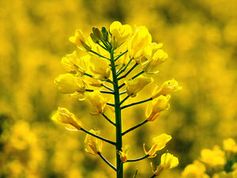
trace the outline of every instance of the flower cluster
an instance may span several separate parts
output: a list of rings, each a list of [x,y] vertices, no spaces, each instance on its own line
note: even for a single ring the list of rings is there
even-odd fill
[[[204,149],[201,151],[201,155],[199,160],[195,160],[192,164],[190,164],[186,167],[182,173],[182,177],[187,178],[212,178],[210,177],[217,178],[229,178],[227,177],[233,178],[237,177],[237,144],[234,139],[230,138],[229,138],[225,140],[224,139],[222,149],[218,146],[217,145],[212,148],[214,149]]]
[[[91,105],[91,114],[103,116],[109,123],[116,127],[116,142],[112,141],[99,136],[99,131],[92,130],[88,131],[82,126],[77,117],[65,108],[59,108],[51,118],[70,129],[86,132],[87,134],[85,141],[86,151],[92,154],[100,156],[108,165],[116,171],[118,177],[122,177],[122,164],[126,162],[132,162],[141,160],[147,158],[154,158],[158,152],[166,146],[167,142],[171,140],[171,136],[166,134],[162,134],[154,138],[152,147],[147,151],[144,144],[145,156],[134,160],[128,159],[127,154],[122,144],[122,137],[129,132],[139,127],[148,122],[156,120],[162,112],[168,110],[170,106],[169,102],[171,97],[171,94],[181,89],[178,83],[175,79],[171,79],[164,82],[159,86],[152,78],[159,72],[160,65],[169,57],[163,49],[163,44],[153,42],[151,35],[145,26],[141,26],[133,28],[129,25],[124,25],[115,20],[107,30],[104,26],[101,29],[93,27],[90,36],[85,36],[81,30],[76,30],[75,34],[68,39],[77,47],[76,50],[62,58],[61,62],[66,72],[60,75],[55,79],[55,83],[59,91],[64,94],[73,95],[77,97],[79,101],[85,100]],[[122,110],[145,102],[150,102],[146,109],[145,120],[141,123],[122,132]],[[117,167],[114,166],[102,156],[102,141],[109,143],[116,146]],[[161,158],[161,163],[158,170],[154,171],[154,176],[160,175],[160,168],[167,169],[175,167],[178,163],[178,159],[169,153],[165,153]],[[143,89],[149,86],[153,88],[151,95],[143,100],[135,102],[129,102],[130,99],[136,98]],[[107,111],[114,111],[114,119],[107,115]]]

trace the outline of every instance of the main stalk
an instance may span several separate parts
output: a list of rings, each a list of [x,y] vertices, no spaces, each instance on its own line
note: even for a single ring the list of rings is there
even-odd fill
[[[119,151],[123,150],[122,149],[122,125],[121,116],[120,99],[119,90],[118,81],[116,73],[116,68],[114,58],[114,52],[112,49],[110,52],[111,67],[113,79],[114,93],[115,114],[116,128],[116,160],[117,174],[117,178],[123,178],[123,164],[120,158]]]

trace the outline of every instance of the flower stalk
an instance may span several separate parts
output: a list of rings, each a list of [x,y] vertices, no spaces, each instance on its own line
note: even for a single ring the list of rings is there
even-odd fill
[[[123,164],[120,158],[119,151],[123,150],[122,149],[122,127],[121,114],[120,101],[119,88],[118,83],[118,79],[116,74],[116,70],[114,58],[114,52],[112,49],[110,52],[111,67],[114,86],[114,104],[115,112],[116,130],[116,156],[117,174],[117,178],[123,178]]]
[[[115,142],[98,135],[100,132],[92,129],[88,131],[82,125],[77,117],[65,108],[59,108],[52,118],[54,120],[71,130],[78,131],[82,131],[87,134],[84,142],[86,147],[85,151],[99,157],[111,168],[116,172],[116,178],[124,178],[124,173],[123,163],[128,163],[137,162],[148,158],[152,158],[156,157],[158,151],[164,148],[171,137],[164,134],[153,139],[153,146],[147,151],[144,143],[144,156],[134,159],[128,159],[126,146],[123,148],[123,138],[126,134],[135,130],[149,122],[153,121],[159,117],[161,112],[168,110],[170,94],[180,89],[177,81],[173,79],[165,82],[159,87],[155,89],[151,96],[146,99],[130,103],[129,100],[136,97],[143,89],[154,81],[152,76],[147,74],[157,74],[159,65],[167,58],[167,54],[160,50],[161,46],[151,41],[151,35],[145,26],[134,29],[129,25],[123,25],[119,22],[113,22],[108,30],[104,27],[100,29],[93,27],[92,32],[86,39],[81,31],[77,30],[74,36],[70,37],[70,41],[75,44],[79,51],[76,51],[64,58],[62,63],[67,70],[67,74],[63,74],[56,78],[55,83],[60,91],[64,94],[68,94],[78,96],[78,101],[87,100],[93,111],[91,114],[101,116],[110,124],[115,127]],[[146,117],[144,121],[123,131],[122,110],[128,108],[148,102],[152,100],[150,107],[146,109]],[[103,156],[102,151],[103,143],[107,143],[115,147],[115,157],[116,165],[114,165]],[[114,117],[106,115],[109,110],[114,112]],[[166,167],[171,163],[171,157],[169,160],[164,162]],[[129,104],[124,105],[125,101]],[[134,75],[134,69],[137,73]],[[122,97],[123,93],[127,95]]]

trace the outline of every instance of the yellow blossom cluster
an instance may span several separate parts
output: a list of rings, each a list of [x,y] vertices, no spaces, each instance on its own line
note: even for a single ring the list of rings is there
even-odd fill
[[[109,29],[102,27],[101,29],[93,27],[90,36],[85,36],[81,30],[76,30],[75,34],[68,39],[76,46],[76,50],[71,54],[69,54],[62,58],[61,63],[67,72],[59,75],[55,80],[55,84],[61,93],[75,96],[80,101],[86,101],[91,105],[91,115],[101,115],[111,124],[116,127],[116,140],[115,142],[99,136],[99,132],[92,129],[88,131],[83,127],[74,114],[69,111],[65,108],[59,107],[57,111],[51,116],[53,120],[64,125],[67,129],[86,132],[87,134],[85,141],[86,152],[99,156],[113,169],[117,172],[117,178],[123,178],[123,164],[126,162],[133,162],[148,158],[152,158],[156,157],[158,151],[162,150],[171,139],[171,135],[163,134],[153,138],[153,146],[147,151],[144,143],[144,148],[145,156],[137,159],[128,159],[127,150],[123,149],[122,141],[125,134],[141,126],[147,122],[156,120],[164,110],[168,110],[170,106],[169,101],[171,94],[181,89],[177,81],[173,79],[166,81],[160,86],[155,83],[153,78],[158,72],[159,67],[168,57],[167,53],[162,49],[163,45],[158,43],[152,42],[152,38],[147,28],[144,26],[135,27],[115,21],[110,25]],[[152,102],[147,107],[145,120],[141,123],[123,132],[122,127],[123,121],[122,110],[147,102]],[[178,159],[168,152],[161,156],[161,161],[158,170],[154,171],[154,176],[158,176],[162,170],[172,168],[178,166]],[[102,154],[102,141],[115,145],[117,151],[116,156],[117,160],[116,169]],[[128,103],[132,98],[136,98],[139,93],[146,87],[154,83],[154,88],[150,97],[143,100]],[[113,114],[108,116],[107,111],[111,111]]]
[[[235,140],[231,138],[227,138],[223,142],[222,150],[219,146],[215,145],[213,149],[202,149],[201,152],[200,159],[194,161],[193,163],[186,166],[182,173],[182,177],[185,178],[235,178],[237,175],[237,171],[236,167],[237,163],[237,152],[236,147],[237,149],[237,144]]]

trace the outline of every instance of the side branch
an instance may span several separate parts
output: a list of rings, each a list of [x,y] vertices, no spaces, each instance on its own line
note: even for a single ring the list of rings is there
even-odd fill
[[[104,84],[102,84],[102,86],[112,92],[114,92],[114,90],[113,89],[109,87]]]
[[[111,103],[105,103],[109,106],[115,107],[115,105]]]
[[[110,61],[110,59],[92,50],[88,51],[100,57]]]
[[[108,94],[112,94],[113,96],[114,92],[110,91],[106,91],[100,90],[100,93]],[[95,90],[89,89],[84,90],[88,92],[93,92]]]
[[[110,163],[99,151],[98,154],[103,161],[110,167],[115,171],[117,171],[117,169],[115,168],[116,167],[111,164],[113,163]]]
[[[149,155],[145,155],[145,156],[138,158],[125,161],[127,162],[135,162],[140,161],[149,157]]]
[[[110,123],[115,126],[117,125],[113,122],[113,121],[108,118],[108,116],[107,116],[103,113],[102,112],[102,116]]]
[[[145,72],[143,71],[140,72],[131,78],[131,79],[135,79],[136,78]]]
[[[114,60],[115,61],[116,61],[122,56],[128,52],[128,50],[125,51],[117,56]]]
[[[110,144],[115,145],[116,145],[116,143],[112,141],[99,136],[92,133],[88,131],[83,128],[81,128],[81,132],[82,131],[92,136],[104,141]]]
[[[144,103],[148,101],[151,101],[152,99],[153,98],[150,98],[137,102],[132,103],[121,107],[121,109],[123,109],[136,105]]]
[[[120,69],[119,70],[116,75],[118,76],[125,71],[132,61],[132,59],[130,59],[126,65]]]
[[[130,69],[131,70],[126,71],[128,72],[122,76],[117,79],[120,80],[124,78],[128,75],[135,69],[138,64],[139,63],[135,63]]]
[[[140,72],[132,77],[131,79],[135,79],[136,78],[145,72],[143,71]],[[124,85],[125,87],[125,83],[122,83],[119,87],[119,89],[123,87]]]
[[[130,128],[122,133],[122,135],[124,135],[137,128],[143,125],[147,122],[148,122],[148,120],[144,120],[144,121]]]
[[[127,95],[120,103],[121,106],[129,97],[129,95]]]

